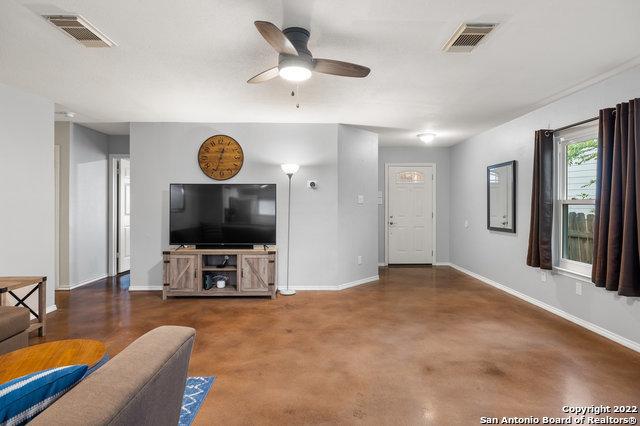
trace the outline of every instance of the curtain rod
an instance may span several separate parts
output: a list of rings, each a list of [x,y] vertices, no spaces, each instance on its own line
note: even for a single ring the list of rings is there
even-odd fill
[[[552,133],[558,132],[573,127],[588,123],[599,119],[599,117],[595,117],[581,121],[552,130]]]

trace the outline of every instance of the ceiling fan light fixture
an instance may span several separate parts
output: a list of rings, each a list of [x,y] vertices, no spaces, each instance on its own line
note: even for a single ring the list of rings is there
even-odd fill
[[[433,142],[435,140],[436,136],[434,133],[420,133],[422,134],[418,134],[417,136],[420,140],[426,144]]]
[[[290,81],[299,82],[308,80],[312,75],[311,71],[307,68],[302,66],[294,65],[290,65],[279,68],[279,75],[284,79]]]

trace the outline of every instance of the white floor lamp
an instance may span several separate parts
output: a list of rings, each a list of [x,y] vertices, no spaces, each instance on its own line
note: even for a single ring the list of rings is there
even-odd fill
[[[283,295],[293,295],[296,293],[294,289],[290,289],[289,286],[290,264],[289,259],[290,248],[291,210],[291,179],[294,173],[296,173],[299,169],[299,165],[295,164],[282,164],[281,167],[282,171],[287,175],[289,180],[288,187],[288,219],[287,242],[287,261],[286,259],[287,268],[286,289],[281,289],[280,292]]]

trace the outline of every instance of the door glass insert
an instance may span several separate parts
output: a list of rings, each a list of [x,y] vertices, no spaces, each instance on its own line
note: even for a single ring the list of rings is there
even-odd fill
[[[424,183],[424,173],[417,171],[404,171],[396,174],[396,183]]]

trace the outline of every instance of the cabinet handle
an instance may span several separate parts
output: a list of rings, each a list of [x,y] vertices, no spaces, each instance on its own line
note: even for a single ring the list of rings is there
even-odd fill
[[[194,268],[194,278],[197,278],[197,268]]]

